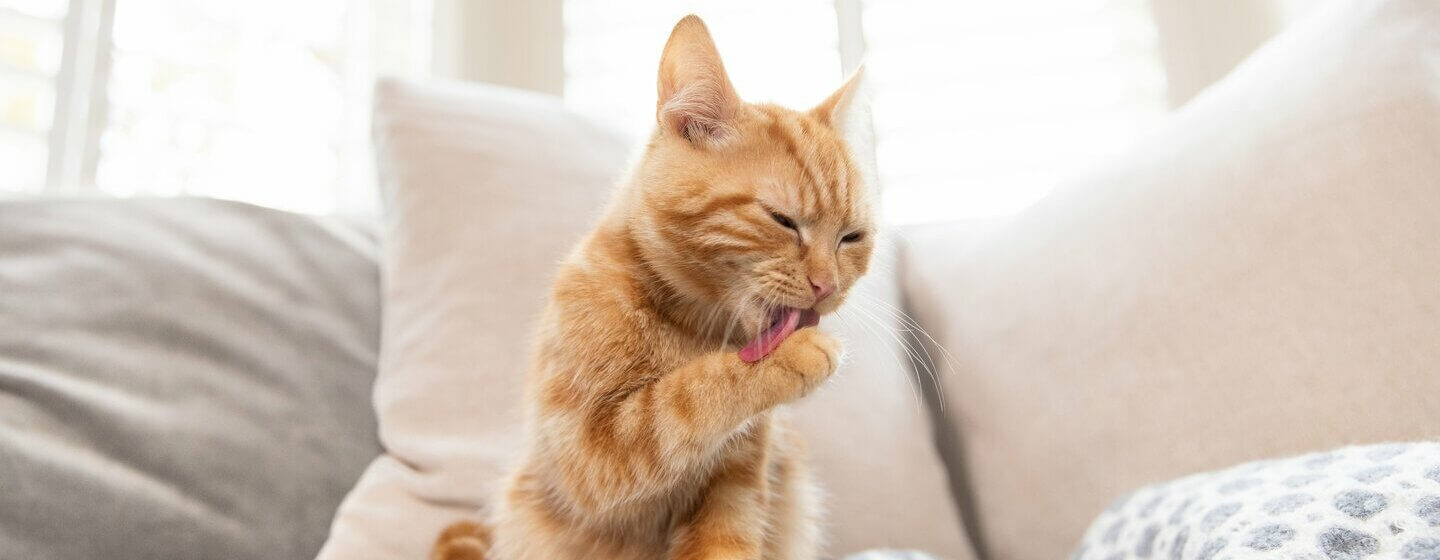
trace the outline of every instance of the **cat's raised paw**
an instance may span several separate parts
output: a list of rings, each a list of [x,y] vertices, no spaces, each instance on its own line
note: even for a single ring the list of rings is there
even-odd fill
[[[776,350],[768,362],[778,375],[786,378],[792,385],[790,394],[782,396],[782,402],[797,399],[803,397],[830,377],[838,368],[843,352],[843,348],[837,339],[814,328],[804,328],[791,335]]]

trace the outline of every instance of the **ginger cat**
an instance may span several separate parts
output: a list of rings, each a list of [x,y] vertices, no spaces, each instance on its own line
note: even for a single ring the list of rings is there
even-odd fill
[[[528,447],[488,525],[462,521],[446,530],[435,543],[431,560],[706,559],[815,559],[820,547],[816,490],[805,469],[803,444],[774,410],[807,394],[833,374],[843,355],[839,342],[814,327],[820,316],[835,311],[869,263],[875,229],[865,183],[842,137],[856,89],[856,77],[808,113],[740,101],[701,19],[689,15],[676,25],[664,49],[659,72],[657,126],[641,159],[594,229],[562,264],[539,330],[538,345],[527,380]]]

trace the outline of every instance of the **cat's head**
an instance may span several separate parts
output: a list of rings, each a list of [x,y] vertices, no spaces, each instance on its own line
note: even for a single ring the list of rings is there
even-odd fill
[[[689,16],[677,23],[663,51],[659,74],[656,130],[635,172],[635,210],[631,217],[645,259],[677,297],[702,304],[695,309],[725,323],[729,338],[751,338],[779,321],[798,320],[801,327],[836,309],[868,266],[877,233],[868,184],[846,141],[848,126],[869,126],[857,109],[859,72],[815,108],[803,111],[741,101],[733,88],[709,33],[699,17]]]

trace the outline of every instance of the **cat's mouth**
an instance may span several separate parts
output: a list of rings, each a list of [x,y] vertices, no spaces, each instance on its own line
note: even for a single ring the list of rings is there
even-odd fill
[[[802,309],[791,307],[780,307],[769,311],[767,327],[741,349],[739,353],[741,360],[747,363],[753,363],[772,353],[784,340],[798,329],[817,325],[819,321],[819,313],[812,309]]]

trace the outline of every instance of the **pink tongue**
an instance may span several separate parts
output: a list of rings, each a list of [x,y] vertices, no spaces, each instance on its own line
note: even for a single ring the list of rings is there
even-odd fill
[[[799,328],[805,326],[814,326],[818,321],[818,314],[812,311],[786,307],[780,320],[772,327],[763,332],[739,351],[739,358],[746,363],[752,363],[758,361],[774,351],[785,338],[792,334]]]

